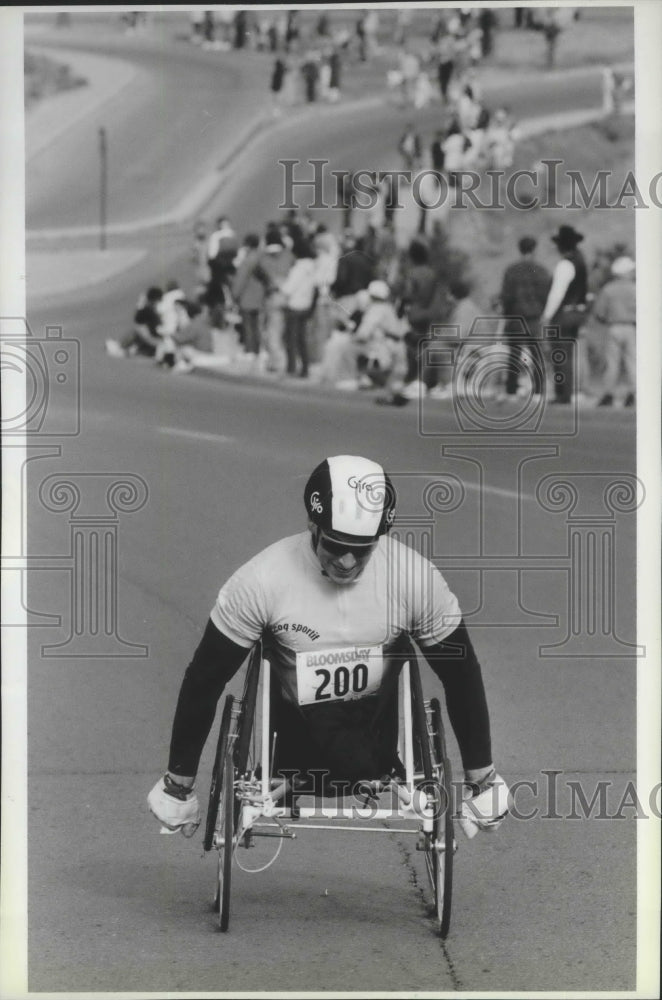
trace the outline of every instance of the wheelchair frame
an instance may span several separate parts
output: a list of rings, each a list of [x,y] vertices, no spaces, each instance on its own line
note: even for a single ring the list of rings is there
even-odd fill
[[[270,726],[271,694],[271,666],[258,645],[249,658],[243,695],[239,701],[229,694],[224,703],[210,788],[204,838],[204,851],[217,851],[217,873],[214,905],[220,931],[227,931],[229,924],[232,863],[237,850],[250,847],[255,837],[274,837],[280,839],[274,862],[285,839],[296,839],[299,830],[336,830],[417,836],[417,850],[423,851],[434,904],[433,913],[438,934],[445,939],[450,926],[454,853],[456,849],[453,827],[452,775],[447,755],[441,709],[438,699],[424,700],[419,670],[415,654],[404,661],[400,671],[399,712],[404,724],[399,725],[400,755],[404,765],[404,778],[361,782],[361,788],[366,796],[363,806],[346,806],[344,798],[336,798],[332,808],[325,804],[323,811],[327,823],[313,822],[320,814],[318,806],[295,805],[296,788],[289,779],[271,776],[276,734],[272,737]],[[259,738],[259,764],[256,753],[257,736],[255,721],[260,677],[262,710]],[[379,795],[393,791],[398,801],[386,809],[376,805]],[[378,820],[382,825],[356,826],[343,821]],[[393,817],[413,825],[393,827],[383,825]],[[310,796],[310,791],[301,791],[301,797]]]

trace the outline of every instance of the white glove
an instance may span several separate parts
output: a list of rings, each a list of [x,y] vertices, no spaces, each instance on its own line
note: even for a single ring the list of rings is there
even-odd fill
[[[166,773],[155,785],[147,796],[147,801],[150,811],[163,825],[162,832],[175,832],[180,831],[187,837],[192,837],[201,821],[201,813],[197,796],[193,789],[175,783]]]
[[[493,768],[479,783],[466,783],[463,787],[463,799],[461,807],[461,814],[458,820],[460,827],[470,840],[481,830],[494,832],[499,827],[509,812],[510,804],[510,791],[503,778]]]

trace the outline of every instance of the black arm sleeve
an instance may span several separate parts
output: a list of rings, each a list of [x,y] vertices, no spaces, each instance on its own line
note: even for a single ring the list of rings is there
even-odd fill
[[[200,757],[214,719],[217,704],[225,686],[238,670],[249,652],[247,648],[238,645],[218,630],[211,620],[209,620],[201,641],[185,673],[179,694],[172,730],[168,768],[171,773],[183,776],[196,776]]]
[[[461,621],[456,630],[442,642],[422,648],[423,655],[443,684],[449,718],[459,746],[464,769],[486,767],[492,763],[491,741],[489,716],[481,669],[464,621]]]

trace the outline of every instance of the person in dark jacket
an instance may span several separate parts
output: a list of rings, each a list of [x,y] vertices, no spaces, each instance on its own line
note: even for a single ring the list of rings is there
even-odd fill
[[[575,358],[579,331],[586,321],[586,300],[588,287],[586,262],[578,247],[585,237],[571,226],[561,225],[557,234],[551,237],[561,257],[556,266],[542,316],[542,325],[558,327],[560,339],[552,351],[555,399],[550,402],[569,405],[575,391]]]
[[[430,336],[431,327],[436,323],[443,323],[447,317],[441,311],[440,283],[430,263],[428,246],[421,240],[413,240],[408,248],[407,257],[407,268],[404,280],[401,299],[404,311],[409,327],[405,340],[407,351],[407,370],[405,395],[417,395],[419,379],[425,384],[426,389],[436,384],[438,372],[431,370],[425,370],[421,362],[421,342]]]
[[[537,242],[533,237],[525,236],[519,242],[520,259],[507,267],[503,277],[500,298],[502,313],[505,318],[504,336],[509,345],[506,381],[506,395],[515,395],[518,390],[518,377],[523,347],[527,346],[531,352],[532,364],[533,390],[537,395],[543,392],[544,363],[540,347],[540,321],[551,284],[551,274],[534,258]]]
[[[360,240],[350,231],[344,234],[341,245],[342,251],[338,264],[336,279],[331,288],[332,295],[338,299],[354,295],[361,290],[366,289],[375,276],[375,265],[373,259],[365,253],[362,240]]]
[[[270,83],[270,88],[272,95],[272,110],[275,117],[282,113],[281,107],[283,86],[288,67],[286,62],[281,56],[277,56],[274,63]]]

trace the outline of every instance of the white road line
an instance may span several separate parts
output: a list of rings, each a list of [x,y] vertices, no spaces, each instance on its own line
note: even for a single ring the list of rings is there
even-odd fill
[[[188,430],[177,428],[162,427],[158,429],[160,433],[169,434],[188,438],[196,440],[204,440],[224,444],[231,443],[235,441],[234,437],[199,431]]]

